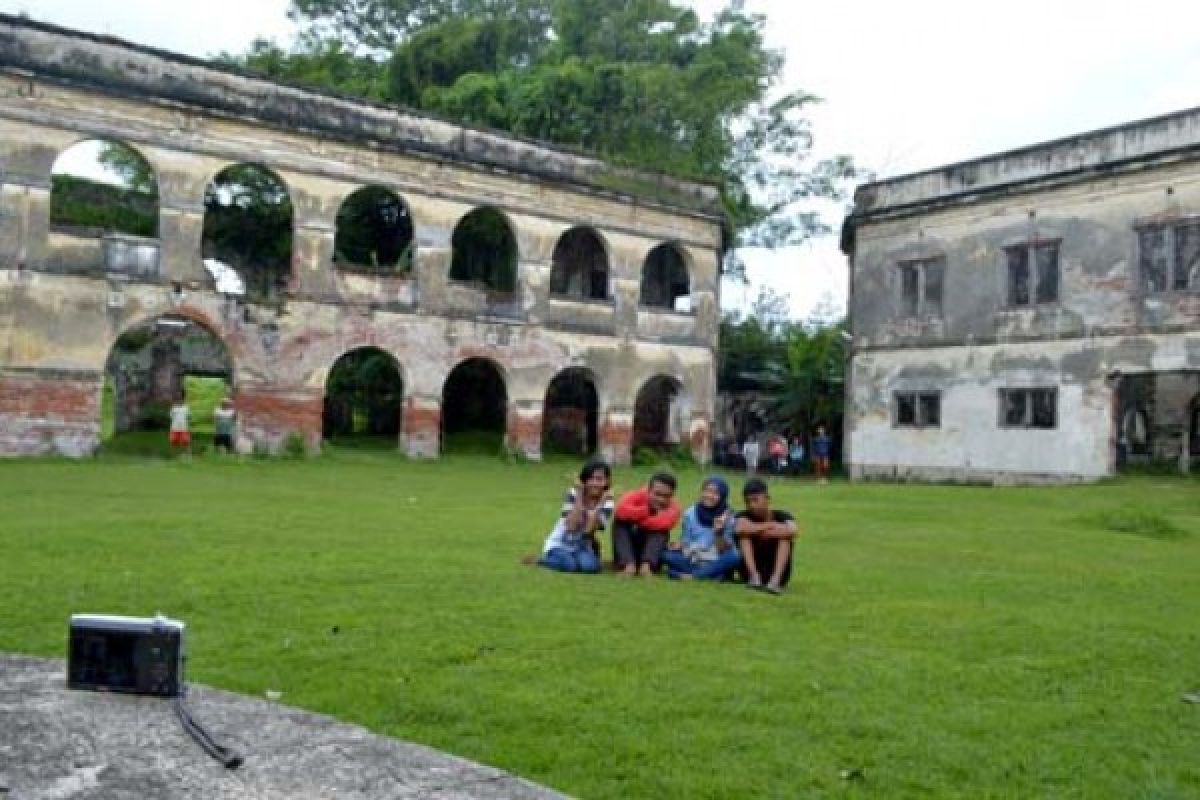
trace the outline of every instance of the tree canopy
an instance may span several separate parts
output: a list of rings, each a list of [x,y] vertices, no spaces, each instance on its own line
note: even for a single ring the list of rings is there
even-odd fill
[[[733,0],[708,23],[676,0],[293,0],[290,15],[303,29],[288,47],[260,40],[246,53],[225,58],[275,77],[396,103],[472,125],[486,126],[589,151],[616,163],[715,183],[721,188],[733,245],[782,246],[799,242],[823,227],[806,203],[816,198],[837,198],[854,168],[847,157],[815,162],[811,157],[811,135],[805,112],[817,98],[803,92],[781,93],[782,55],[764,45],[764,17],[746,12],[742,0]]]

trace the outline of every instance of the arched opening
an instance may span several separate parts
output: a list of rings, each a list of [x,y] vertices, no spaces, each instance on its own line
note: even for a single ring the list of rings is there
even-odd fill
[[[293,230],[293,209],[287,189],[281,179],[265,167],[253,164],[236,164],[221,170],[206,188],[202,248],[205,266],[216,282],[218,290],[231,294],[243,294],[251,302],[276,302],[282,296],[290,280]]]
[[[105,140],[85,140],[60,153],[52,168],[50,202],[50,237],[51,261],[58,267],[84,269],[95,268],[141,276],[154,276],[158,271],[159,197],[157,181],[152,167],[136,150],[121,142]]]
[[[462,218],[456,227],[452,239],[453,257],[449,276],[451,280],[475,284],[480,288],[503,293],[513,293],[516,288],[517,266],[517,249],[515,237],[505,217],[496,210],[489,208],[481,208],[473,211]]]
[[[382,187],[370,186],[355,191],[343,202],[337,214],[333,261],[338,267],[379,272],[409,272],[412,268],[414,256],[414,229],[407,206],[396,194]]]
[[[326,382],[323,410],[323,438],[336,444],[397,443],[400,431],[403,402],[403,381],[396,361],[389,353],[374,347],[363,347],[345,353],[333,365]]]
[[[503,450],[507,418],[507,391],[502,373],[495,363],[485,358],[470,358],[460,363],[449,373],[444,384],[442,399],[442,420],[443,450],[447,452],[476,452],[497,453]]]
[[[587,455],[596,452],[598,441],[598,396],[591,371],[583,368],[570,368],[558,373],[548,386],[543,406],[543,435],[542,452],[548,454]]]
[[[638,392],[635,405],[633,440],[634,447],[663,448],[679,444],[682,437],[682,423],[679,412],[681,384],[672,377],[659,375],[648,380]]]
[[[576,227],[564,233],[556,245],[553,256],[550,283],[551,294],[577,299],[603,300],[609,296],[609,273],[607,252],[599,236],[591,229],[584,227]]]
[[[224,342],[207,327],[187,317],[164,315],[127,330],[118,337],[106,359],[104,391],[101,406],[102,445],[109,450],[165,454],[169,452],[167,434],[170,424],[170,408],[182,398],[188,406],[192,449],[202,451],[211,447],[215,430],[214,411],[232,391],[233,362]]]
[[[691,312],[690,283],[686,260],[677,247],[671,244],[662,244],[653,249],[646,258],[643,269],[640,302],[642,306],[684,312]]]

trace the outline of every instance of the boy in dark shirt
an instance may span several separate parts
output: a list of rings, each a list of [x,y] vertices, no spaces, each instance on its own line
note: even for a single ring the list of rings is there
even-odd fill
[[[752,479],[745,484],[743,493],[746,509],[736,515],[735,532],[743,559],[748,588],[763,589],[772,594],[780,594],[790,580],[792,545],[798,530],[793,516],[785,511],[771,509],[767,486],[762,480]],[[771,575],[764,586],[762,578],[764,573]]]

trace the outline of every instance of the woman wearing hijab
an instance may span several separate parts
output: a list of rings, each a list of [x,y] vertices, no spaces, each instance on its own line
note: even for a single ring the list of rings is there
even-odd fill
[[[733,514],[728,504],[729,486],[722,478],[713,475],[703,482],[699,501],[688,508],[683,516],[681,540],[664,554],[663,560],[668,569],[668,577],[676,579],[724,580],[741,564],[741,558],[733,536]]]

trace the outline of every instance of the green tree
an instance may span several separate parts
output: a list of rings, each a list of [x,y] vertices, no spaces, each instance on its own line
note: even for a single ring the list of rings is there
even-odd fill
[[[779,93],[783,55],[764,46],[764,17],[746,12],[741,0],[733,0],[707,24],[677,0],[293,0],[290,16],[306,27],[288,51],[261,41],[236,61],[276,77],[404,104],[464,122],[584,149],[620,164],[712,182],[721,188],[729,224],[728,245],[792,245],[824,229],[809,205],[816,198],[839,198],[854,169],[849,159],[811,160],[812,133],[804,115],[817,98],[803,92]]]

